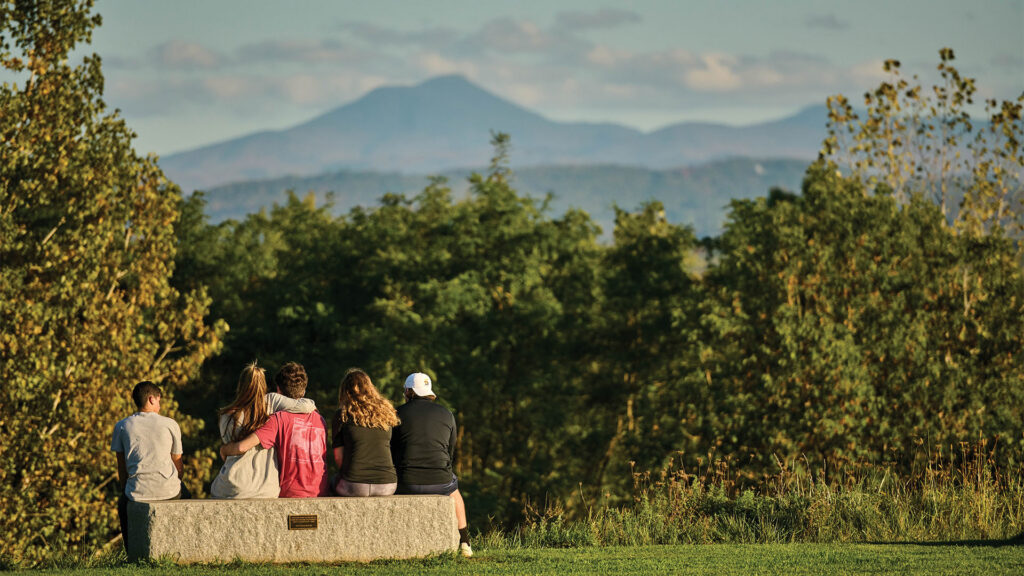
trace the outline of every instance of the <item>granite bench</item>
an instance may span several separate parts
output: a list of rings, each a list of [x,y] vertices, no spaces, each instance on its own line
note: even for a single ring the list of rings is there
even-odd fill
[[[400,559],[421,557],[458,550],[459,540],[454,503],[450,497],[429,495],[417,496],[400,495],[386,497],[228,500],[200,499],[142,503],[130,502],[128,506],[128,531],[124,544],[130,559],[168,558],[180,563],[223,562],[238,559],[255,562],[319,562],[366,561],[383,558]]]

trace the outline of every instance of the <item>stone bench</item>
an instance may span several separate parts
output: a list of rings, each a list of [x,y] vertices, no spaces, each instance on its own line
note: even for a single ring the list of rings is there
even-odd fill
[[[421,557],[458,550],[459,537],[453,499],[446,496],[399,496],[384,497],[234,500],[195,499],[142,503],[128,502],[129,529],[124,542],[130,559],[169,558],[181,563],[222,562],[238,559],[255,562],[319,562],[366,561],[383,558],[400,559]]]

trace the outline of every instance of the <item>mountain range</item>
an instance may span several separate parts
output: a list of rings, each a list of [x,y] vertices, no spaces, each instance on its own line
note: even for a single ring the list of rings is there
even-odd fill
[[[539,199],[552,194],[549,209],[555,217],[570,208],[584,209],[599,224],[607,238],[613,227],[616,207],[632,210],[648,200],[660,200],[670,221],[691,225],[698,236],[716,235],[720,232],[730,200],[764,196],[773,186],[798,191],[808,162],[804,160],[732,158],[689,167],[665,170],[613,165],[543,166],[514,169],[510,182],[518,192]],[[213,188],[206,192],[206,212],[213,222],[241,218],[286,199],[286,191],[294,191],[301,197],[313,192],[319,204],[331,200],[334,214],[341,214],[356,206],[373,206],[384,193],[404,194],[411,199],[428,184],[428,174],[413,175],[391,172],[340,171],[309,177],[290,177],[234,183]],[[467,195],[469,170],[453,170],[436,174],[447,178],[456,198]]]
[[[810,107],[782,120],[746,126],[691,122],[680,123],[647,133],[612,123],[555,122],[487,91],[459,76],[441,76],[414,86],[377,88],[356,100],[290,129],[260,132],[164,157],[160,163],[166,174],[187,192],[237,182],[348,171],[422,174],[485,166],[492,154],[489,142],[491,131],[511,134],[511,165],[518,167],[612,164],[664,170],[735,157],[814,159],[823,139],[826,114],[824,106]]]
[[[292,128],[261,132],[167,156],[159,161],[165,173],[186,192],[205,190],[211,221],[239,218],[284,200],[286,192],[315,193],[322,202],[330,195],[336,214],[358,205],[371,206],[385,193],[402,193],[411,197],[426,186],[428,174],[447,176],[457,196],[468,191],[467,175],[486,166],[493,154],[489,141],[494,131],[511,135],[510,160],[514,173],[513,185],[521,192],[538,198],[552,193],[551,210],[559,213],[571,207],[586,210],[608,235],[614,222],[615,207],[633,209],[647,200],[661,200],[671,220],[692,225],[699,236],[719,233],[729,200],[765,195],[772,186],[798,190],[805,167],[815,157],[825,134],[826,107],[812,106],[781,120],[745,126],[683,121],[649,133],[611,123],[555,122],[487,91],[459,76],[441,76],[414,86],[377,88],[360,98]]]

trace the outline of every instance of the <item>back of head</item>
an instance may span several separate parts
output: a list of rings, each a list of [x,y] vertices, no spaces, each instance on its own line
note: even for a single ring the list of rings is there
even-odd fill
[[[142,410],[146,405],[149,397],[153,396],[158,397],[162,397],[162,393],[159,387],[149,381],[142,381],[135,385],[132,392],[132,398],[138,410]]]
[[[404,385],[405,398],[408,400],[414,397],[426,398],[432,400],[437,399],[433,392],[433,382],[429,375],[419,372],[408,375]]]
[[[259,367],[255,361],[244,367],[239,377],[234,402],[220,410],[220,414],[231,414],[235,416],[235,431],[232,438],[236,440],[246,437],[264,424],[268,418],[266,402],[266,382],[264,369]]]
[[[288,362],[282,366],[274,376],[274,381],[275,385],[280,391],[284,395],[294,399],[299,399],[304,397],[308,382],[307,375],[302,365],[294,362]]]
[[[397,414],[391,402],[382,396],[373,384],[367,373],[360,369],[353,368],[348,370],[343,378],[339,388],[339,417],[341,422],[351,421],[354,425],[370,428],[390,429],[399,424]]]

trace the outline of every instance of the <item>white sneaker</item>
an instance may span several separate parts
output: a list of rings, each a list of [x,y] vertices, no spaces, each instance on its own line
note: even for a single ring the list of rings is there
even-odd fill
[[[459,549],[461,555],[466,558],[470,558],[474,555],[470,544],[466,542],[461,542]]]

